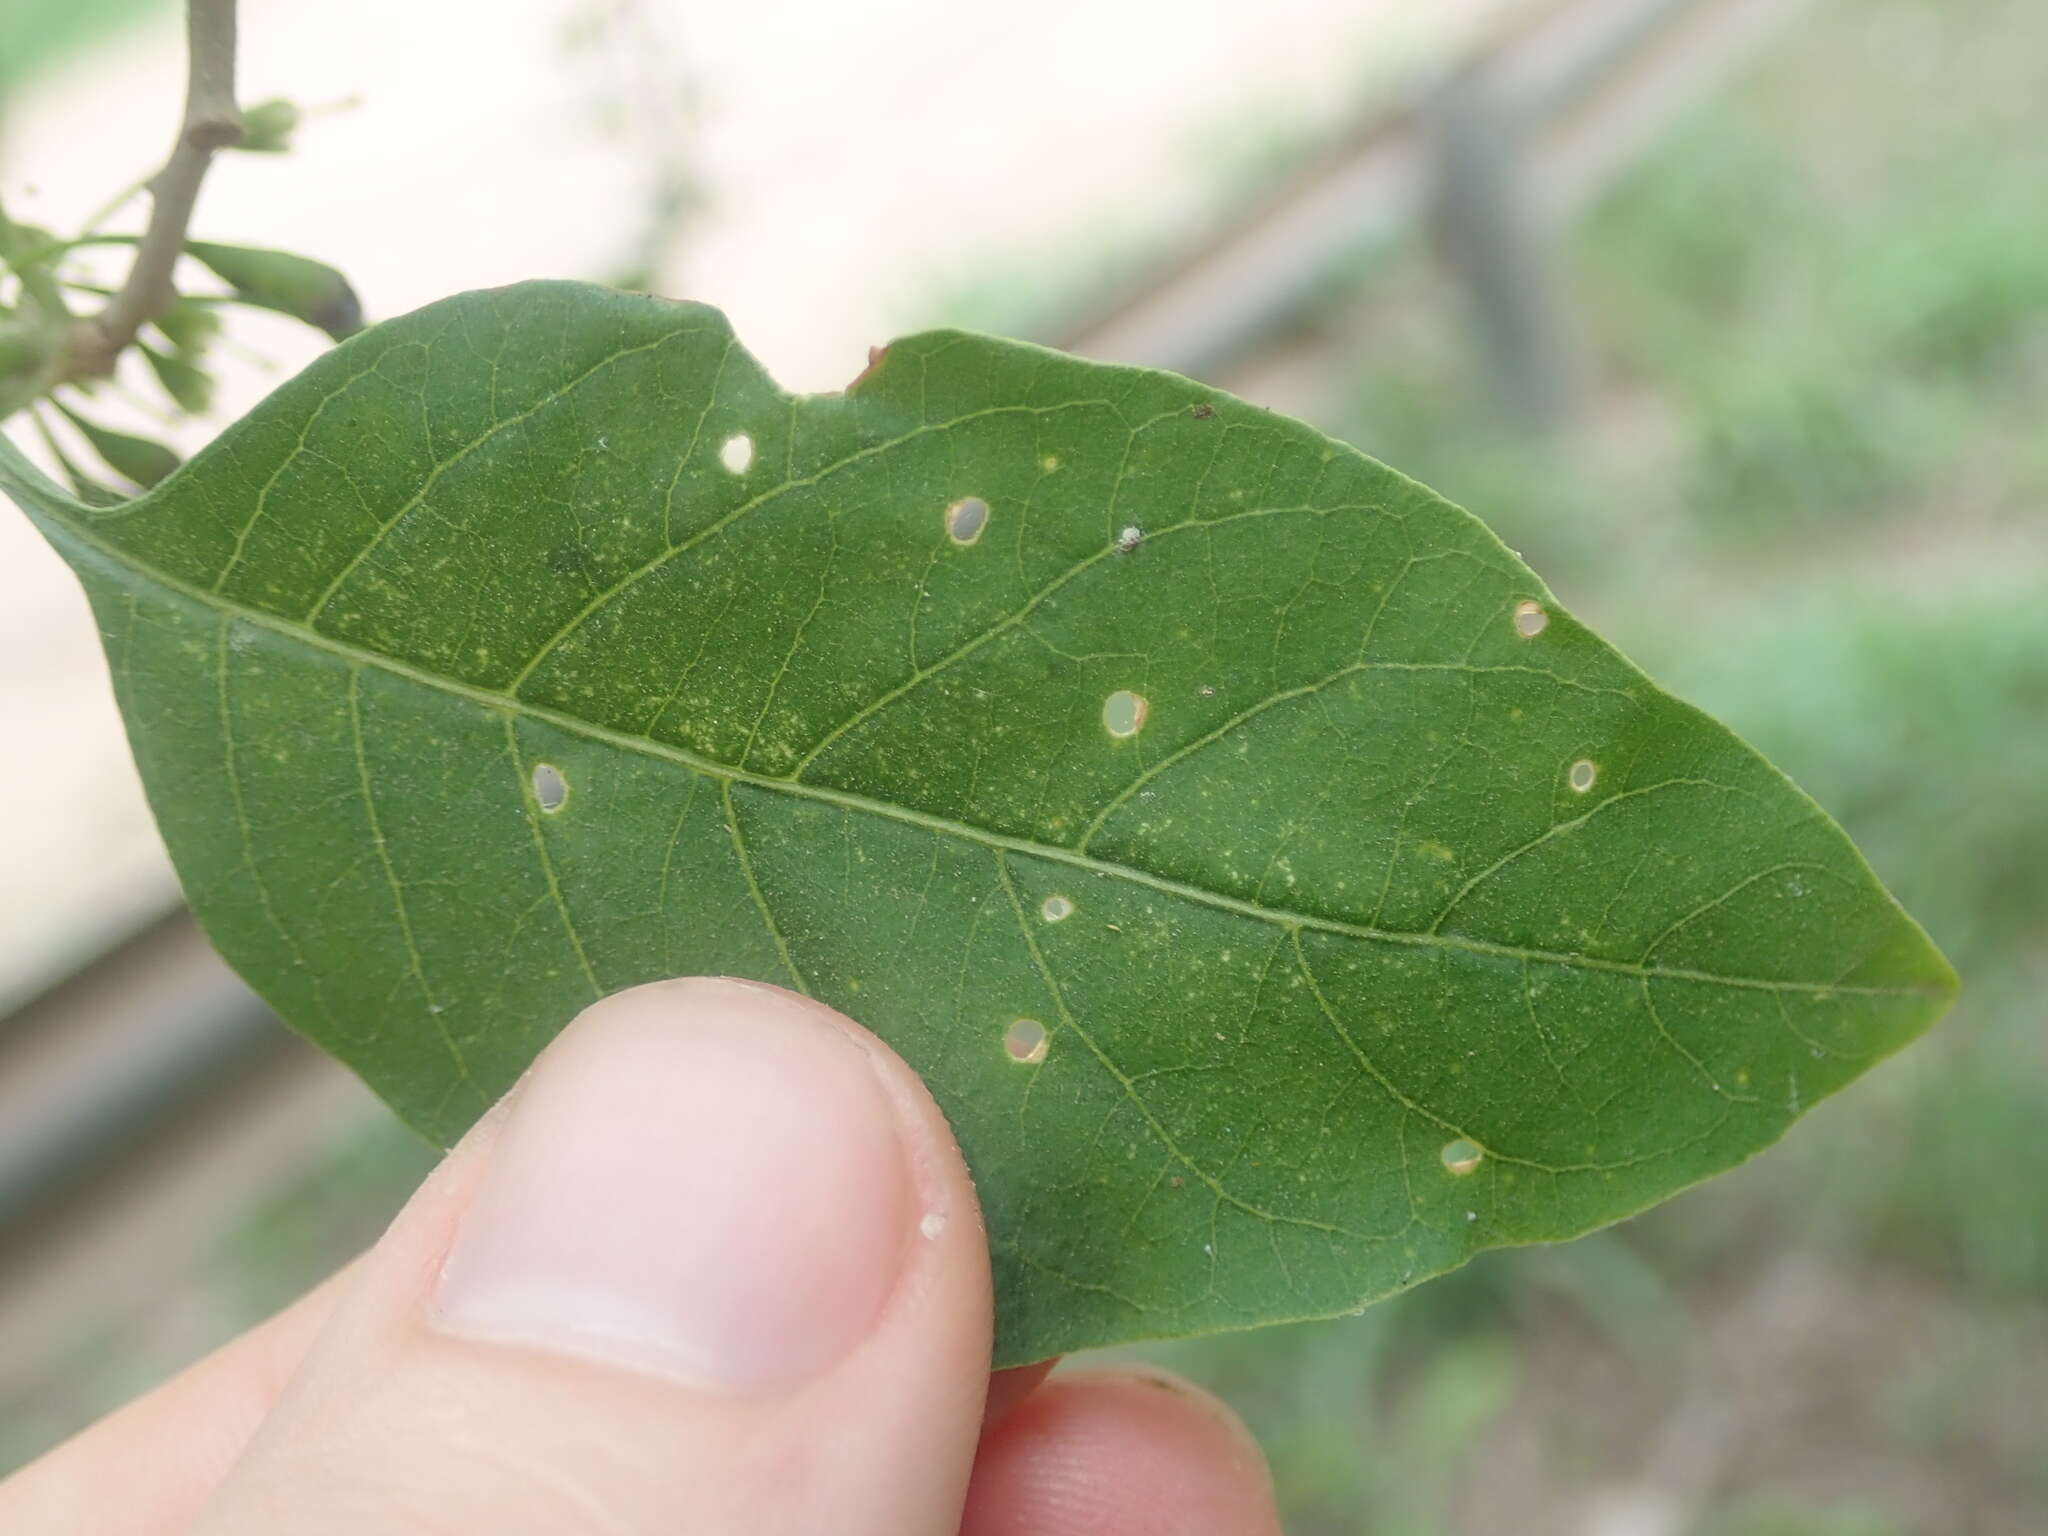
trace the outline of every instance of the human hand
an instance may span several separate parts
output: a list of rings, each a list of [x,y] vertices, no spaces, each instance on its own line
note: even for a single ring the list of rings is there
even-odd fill
[[[991,1296],[986,1244],[971,1183],[946,1124],[918,1078],[885,1044],[825,1006],[754,983],[686,979],[632,989],[591,1007],[431,1175],[374,1249],[286,1311],[0,1485],[0,1530],[25,1533],[317,1533],[805,1533],[845,1536],[1147,1536],[1259,1536],[1279,1530],[1259,1453],[1227,1410],[1186,1384],[1150,1373],[1086,1372],[1043,1382],[1046,1366],[989,1374]]]

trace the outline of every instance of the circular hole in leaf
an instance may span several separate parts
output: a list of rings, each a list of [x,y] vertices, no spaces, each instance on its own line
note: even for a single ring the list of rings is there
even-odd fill
[[[720,462],[726,470],[736,475],[745,473],[753,462],[755,449],[752,438],[747,433],[738,433],[726,439],[719,449]]]
[[[1109,695],[1103,706],[1102,718],[1105,729],[1112,737],[1127,738],[1135,735],[1145,724],[1149,710],[1148,701],[1141,695],[1129,690],[1119,690]]]
[[[1470,1139],[1461,1137],[1446,1143],[1439,1154],[1444,1167],[1454,1175],[1462,1176],[1470,1174],[1480,1166],[1484,1155],[1483,1149]]]
[[[1021,1017],[1010,1025],[1004,1036],[1004,1048],[1010,1059],[1023,1064],[1034,1064],[1043,1060],[1047,1053],[1049,1041],[1046,1029],[1039,1021]]]
[[[971,545],[979,538],[987,523],[990,509],[986,501],[978,497],[969,497],[954,501],[947,509],[945,521],[948,535],[957,545]]]
[[[1057,923],[1067,918],[1075,910],[1073,901],[1062,895],[1047,896],[1040,908],[1042,919],[1049,923]]]
[[[1517,634],[1523,638],[1532,638],[1542,633],[1549,623],[1549,617],[1542,605],[1532,600],[1522,600],[1513,611],[1513,622]]]
[[[1591,760],[1581,759],[1572,763],[1568,771],[1568,785],[1575,793],[1587,793],[1594,785],[1597,778],[1597,767]]]
[[[537,763],[531,773],[532,793],[542,813],[553,814],[561,810],[568,798],[568,783],[562,772],[551,763]]]

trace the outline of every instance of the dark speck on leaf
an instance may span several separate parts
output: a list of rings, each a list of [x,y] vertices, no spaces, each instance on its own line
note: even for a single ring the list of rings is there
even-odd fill
[[[1192,414],[1195,419],[1209,419],[1215,415],[1215,408],[1212,403],[1199,403],[1193,407]]]

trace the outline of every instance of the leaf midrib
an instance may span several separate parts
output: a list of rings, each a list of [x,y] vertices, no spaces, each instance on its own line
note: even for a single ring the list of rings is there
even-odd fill
[[[344,663],[370,667],[506,717],[526,718],[583,738],[670,763],[722,784],[739,784],[889,820],[962,841],[1059,863],[1093,876],[1122,880],[1170,896],[1271,924],[1290,932],[1318,931],[1385,945],[1446,950],[1651,980],[1671,980],[1763,992],[1895,998],[1938,995],[1936,986],[1862,986],[1830,981],[1798,981],[1748,977],[1531,948],[1436,932],[1405,932],[1268,906],[1124,864],[846,791],[726,765],[682,747],[590,721],[497,691],[462,682],[196,586],[102,540],[70,512],[67,498],[53,522],[115,567],[142,578],[203,608],[325,653]]]

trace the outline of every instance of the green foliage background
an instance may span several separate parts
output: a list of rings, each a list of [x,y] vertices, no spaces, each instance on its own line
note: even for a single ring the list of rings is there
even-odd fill
[[[164,6],[165,0],[10,0],[0,11],[0,105],[8,93],[40,71],[132,19]]]

